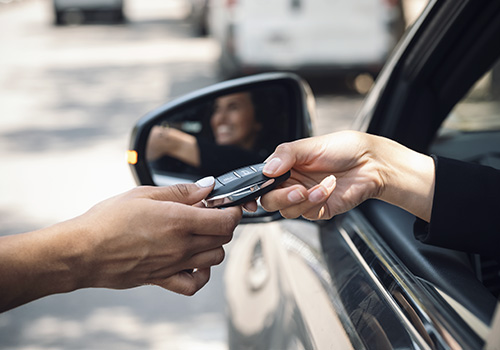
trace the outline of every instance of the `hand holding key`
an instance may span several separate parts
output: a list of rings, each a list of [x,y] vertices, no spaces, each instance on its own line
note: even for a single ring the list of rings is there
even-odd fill
[[[275,188],[289,178],[290,172],[286,172],[277,177],[268,177],[261,172],[266,164],[262,163],[240,168],[222,175],[216,178],[216,183],[214,189],[204,201],[206,207],[229,207],[247,203],[254,200]]]
[[[279,211],[285,218],[296,218],[300,216],[312,220],[329,219],[334,216],[350,210],[370,198],[376,198],[396,205],[427,221],[430,217],[434,187],[434,164],[432,158],[409,149],[389,139],[354,131],[344,131],[322,136],[304,139],[280,145],[267,161],[263,173],[268,176],[275,177],[291,170],[291,177],[282,184],[281,188],[272,191],[261,198],[262,207],[268,211]]]

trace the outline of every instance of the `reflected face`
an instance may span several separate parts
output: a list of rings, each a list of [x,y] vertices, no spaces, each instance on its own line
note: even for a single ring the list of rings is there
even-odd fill
[[[234,145],[246,149],[251,149],[260,130],[263,126],[256,121],[254,107],[249,93],[243,92],[223,96],[216,99],[214,111],[212,116],[210,122],[214,135],[216,143],[220,145]]]

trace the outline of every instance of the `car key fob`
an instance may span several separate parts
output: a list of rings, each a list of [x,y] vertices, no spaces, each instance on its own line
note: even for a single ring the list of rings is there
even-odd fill
[[[276,178],[267,177],[262,173],[265,163],[261,163],[237,169],[224,174],[215,179],[215,187],[206,199],[203,201],[206,207],[215,207],[220,208],[234,206],[242,204],[257,198],[270,191],[290,177],[290,171]]]

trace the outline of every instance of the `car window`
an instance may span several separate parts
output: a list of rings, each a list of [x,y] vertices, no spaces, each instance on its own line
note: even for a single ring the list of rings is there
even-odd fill
[[[475,83],[468,93],[454,108],[442,124],[435,141],[431,147],[431,153],[446,157],[473,162],[494,167],[500,170],[500,60],[496,65]]]
[[[493,167],[500,170],[500,59],[493,68],[477,81],[467,94],[454,108],[442,124],[435,140],[430,149],[430,153],[445,157],[476,163]],[[470,260],[477,277],[497,299],[500,295],[500,266],[497,261],[480,255],[471,255]]]

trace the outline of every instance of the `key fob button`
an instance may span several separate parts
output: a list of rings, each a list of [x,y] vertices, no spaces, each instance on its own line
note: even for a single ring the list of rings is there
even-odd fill
[[[265,165],[267,164],[264,163],[260,163],[262,164],[257,164],[252,166],[257,172],[262,171]]]
[[[214,189],[212,190],[216,190],[224,186],[223,185],[218,179],[217,180],[216,178]]]
[[[239,178],[235,173],[231,172],[231,173],[224,174],[217,178],[224,186],[232,181],[239,179]]]
[[[215,207],[222,208],[242,204],[257,198],[271,190],[286,180],[290,175],[290,171],[276,178],[269,178],[262,174],[262,170],[265,164],[256,164],[246,167],[240,168],[222,175],[216,178],[216,183],[214,189],[204,201],[206,207]]]
[[[251,175],[255,173],[256,172],[249,167],[245,167],[237,170],[235,172],[242,177],[249,175]]]

